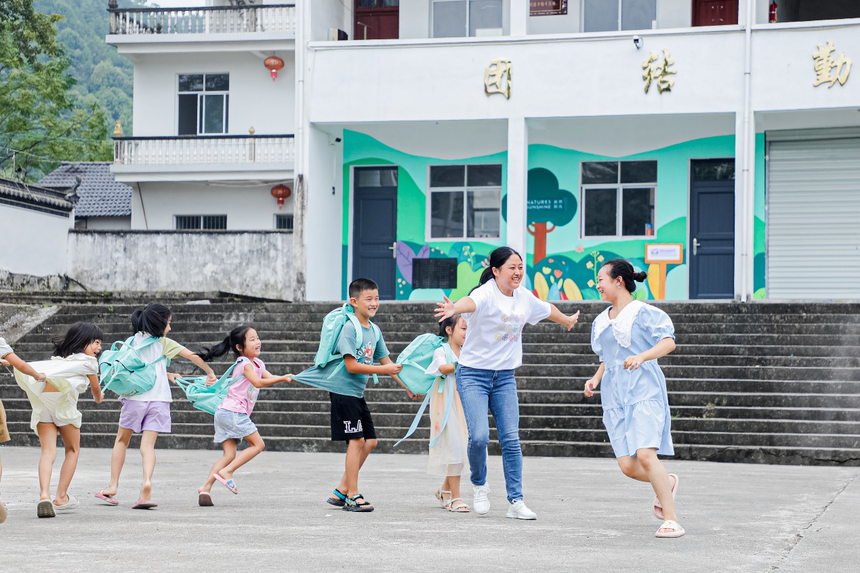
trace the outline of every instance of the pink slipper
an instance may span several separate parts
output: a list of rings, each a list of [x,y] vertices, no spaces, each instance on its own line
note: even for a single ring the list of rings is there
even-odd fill
[[[119,505],[119,501],[112,495],[102,494],[104,492],[100,491],[95,493],[95,497],[103,501],[107,504],[111,506],[115,506]]]
[[[661,520],[665,520],[664,514],[662,510],[662,506],[655,494],[653,502],[653,512],[656,517]],[[670,478],[671,476],[674,480],[671,490],[672,496],[674,501],[679,483],[679,477],[675,474],[668,474]]]
[[[224,478],[217,473],[212,476],[222,484],[234,494],[238,494],[238,490],[236,485],[233,479],[228,480]]]
[[[158,506],[158,504],[149,500],[139,499],[132,507],[132,509],[149,509],[154,508]]]

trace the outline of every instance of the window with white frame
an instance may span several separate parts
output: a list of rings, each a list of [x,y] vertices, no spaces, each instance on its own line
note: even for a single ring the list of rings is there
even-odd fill
[[[227,226],[227,215],[175,215],[175,226],[176,230],[226,230]]]
[[[178,79],[178,116],[177,135],[187,135],[227,134],[228,130],[229,104],[229,74],[179,74]]]
[[[654,235],[657,161],[612,161],[610,162],[582,162],[581,170],[582,237],[646,237]]]
[[[502,166],[498,164],[487,165],[453,165],[431,166],[429,170],[430,210],[430,239],[495,238],[500,238]]]
[[[433,10],[432,25],[434,38],[492,35],[500,35],[503,27],[503,0],[433,0]]]
[[[583,0],[583,32],[590,32],[651,29],[656,18],[656,6],[657,0]]]

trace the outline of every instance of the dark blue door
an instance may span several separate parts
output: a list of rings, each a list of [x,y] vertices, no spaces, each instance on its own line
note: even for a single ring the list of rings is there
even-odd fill
[[[395,300],[396,284],[396,225],[397,179],[398,171],[397,167],[355,168],[354,173],[354,217],[353,256],[353,278],[369,278],[378,283],[380,300]]]
[[[688,249],[689,279],[689,295],[691,299],[717,299],[734,298],[734,205],[734,159],[707,159],[691,161],[691,187],[690,238]]]

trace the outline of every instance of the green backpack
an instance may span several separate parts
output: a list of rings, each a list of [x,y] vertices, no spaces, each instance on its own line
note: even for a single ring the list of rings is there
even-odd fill
[[[451,364],[456,362],[453,352],[449,344],[441,337],[431,334],[422,334],[410,343],[398,357],[397,364],[405,364],[399,376],[413,393],[426,394],[424,399],[405,436],[395,443],[394,447],[410,437],[416,430],[432,396],[426,393],[431,389],[436,376],[426,374],[426,369],[431,364],[433,354],[440,346],[444,348],[446,364]],[[449,418],[453,404],[454,391],[448,394],[445,406],[445,411],[438,434],[429,444],[429,448],[433,448],[441,436]],[[447,379],[447,375],[441,375],[437,393],[444,393],[444,385]],[[417,392],[410,386],[411,382],[417,386],[425,388],[424,392]],[[406,376],[412,379],[409,383],[404,375],[407,371],[407,365],[411,368]],[[429,377],[430,383],[425,386],[424,381]],[[420,369],[421,377],[417,374]]]
[[[230,376],[238,362],[238,360],[213,384],[206,387],[206,377],[177,378],[175,381],[185,393],[194,408],[214,415],[216,411],[228,394],[230,386],[241,378],[245,373],[241,373],[237,376]]]
[[[137,346],[133,345],[135,335],[124,341],[116,341],[109,350],[103,351],[99,359],[99,381],[103,392],[110,390],[121,397],[126,398],[141,394],[153,388],[156,382],[156,372],[153,366],[167,357],[162,355],[157,359],[151,362],[147,362],[140,356],[139,351],[156,343],[160,340],[151,336]]]
[[[327,377],[331,378],[345,367],[342,354],[338,350],[337,345],[340,334],[345,324],[349,321],[353,324],[356,336],[355,346],[358,356],[363,350],[363,342],[362,327],[359,320],[350,304],[346,303],[341,307],[337,308],[328,313],[324,319],[320,334],[320,342],[314,360],[314,367],[321,368],[334,361],[340,360],[341,364]],[[371,329],[377,341],[381,338],[381,331],[374,323],[370,321]],[[376,385],[379,381],[377,375],[373,373],[372,377]]]

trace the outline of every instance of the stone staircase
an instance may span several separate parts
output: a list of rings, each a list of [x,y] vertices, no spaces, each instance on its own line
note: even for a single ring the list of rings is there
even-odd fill
[[[860,465],[860,303],[684,303],[660,303],[674,319],[678,349],[660,361],[667,379],[677,459],[798,464]],[[582,309],[581,324],[568,334],[558,325],[545,322],[526,329],[524,365],[518,372],[523,452],[528,456],[612,456],[603,425],[598,396],[587,400],[582,394],[583,382],[595,372],[598,364],[590,349],[590,323],[605,305],[579,302],[559,305],[566,312]],[[232,327],[244,323],[254,325],[263,340],[263,359],[272,373],[296,372],[312,364],[322,317],[338,303],[299,304],[243,301],[221,295],[207,305],[185,304],[181,297],[170,301],[173,314],[171,337],[192,349],[220,341]],[[283,384],[262,390],[253,418],[270,449],[289,451],[343,451],[343,445],[329,440],[329,404],[326,392],[304,386]],[[130,335],[130,313],[140,305],[119,300],[115,303],[93,302],[65,304],[54,316],[16,343],[16,352],[29,361],[50,357],[50,337],[60,335],[76,320],[89,320],[103,327],[107,344]],[[380,437],[379,451],[391,453],[394,442],[404,435],[418,407],[390,378],[382,377],[379,386],[369,385],[366,393]],[[394,356],[418,333],[436,331],[430,303],[383,303],[376,319]],[[159,437],[160,447],[215,449],[211,416],[190,407],[179,389],[174,389],[173,434]],[[120,403],[112,398],[97,406],[87,393],[79,403],[84,416],[82,444],[86,447],[111,447],[116,432]],[[4,402],[14,445],[39,444],[28,425],[29,403],[10,375],[0,369],[0,398]],[[395,452],[425,452],[429,431],[426,420],[421,429]],[[195,372],[190,363],[179,358],[170,370],[185,373]],[[230,363],[227,358],[213,367],[219,375]],[[498,453],[498,443],[492,443],[490,453]]]

